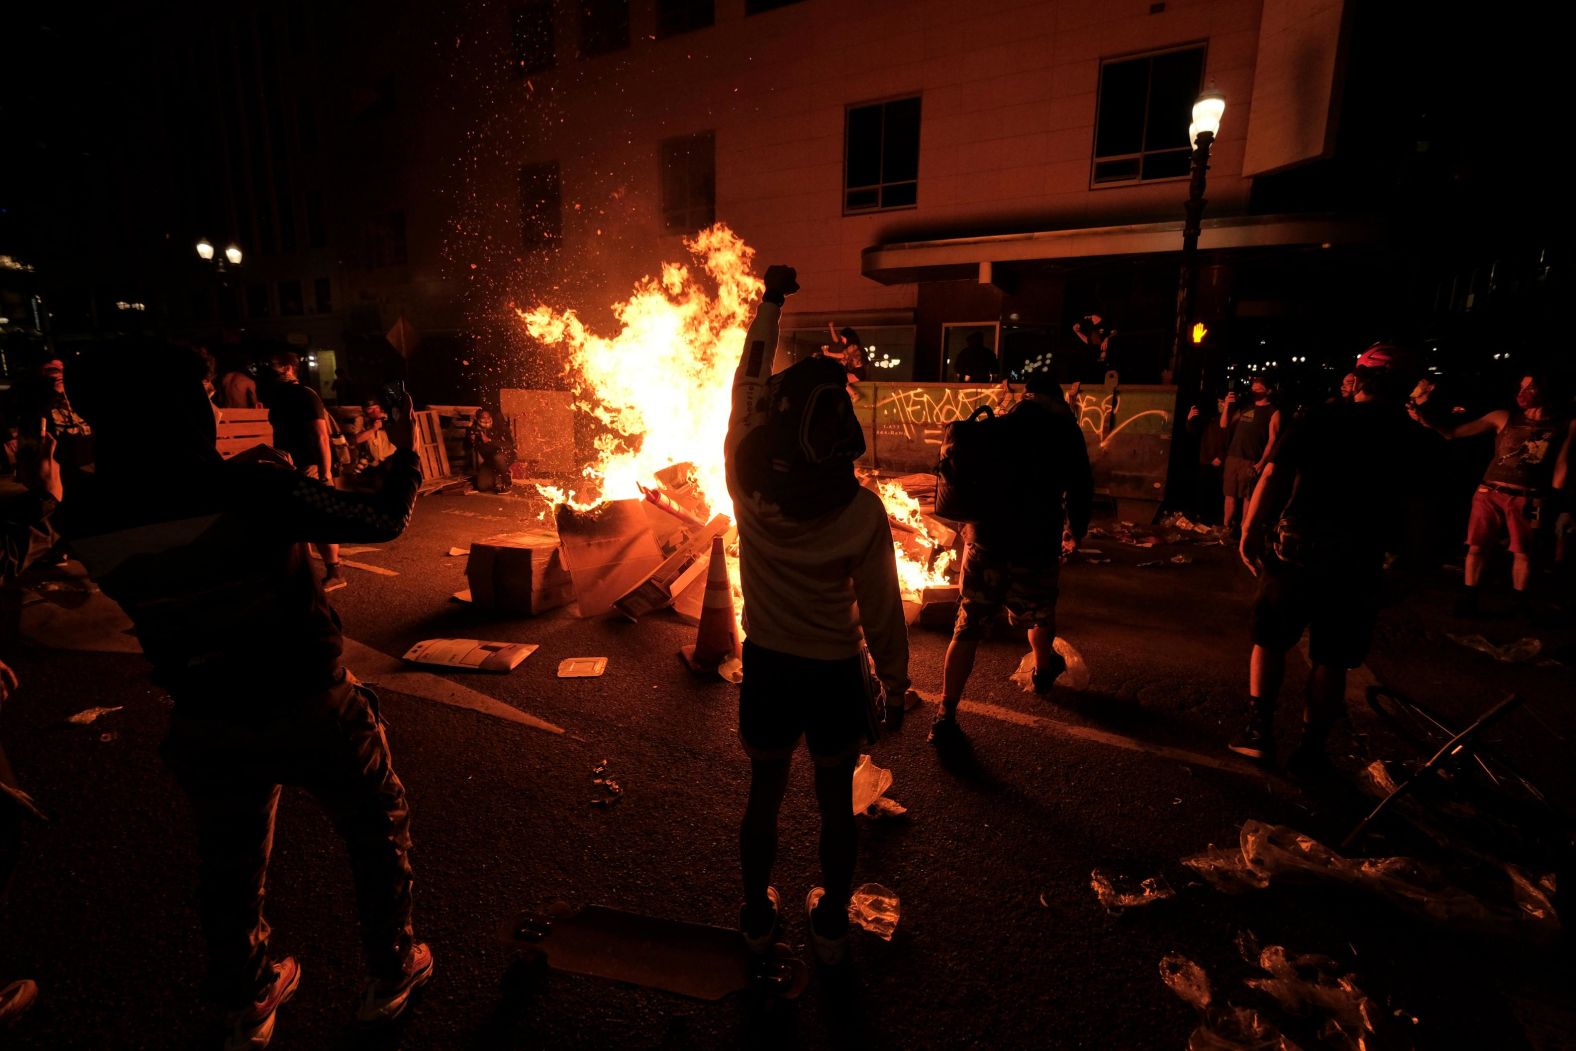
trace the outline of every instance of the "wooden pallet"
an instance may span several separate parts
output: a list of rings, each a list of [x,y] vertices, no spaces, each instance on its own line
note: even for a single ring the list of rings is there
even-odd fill
[[[416,434],[416,451],[419,457],[424,482],[431,484],[447,480],[451,472],[438,412],[432,409],[415,411],[414,418]]]
[[[226,408],[218,410],[216,449],[225,460],[259,445],[271,446],[273,442],[273,431],[268,419],[267,408],[239,409]]]

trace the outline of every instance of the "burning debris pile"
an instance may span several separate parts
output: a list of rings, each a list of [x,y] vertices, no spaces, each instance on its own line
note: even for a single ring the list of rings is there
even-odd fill
[[[752,271],[753,250],[720,222],[685,241],[692,263],[665,263],[658,277],[641,279],[628,299],[613,306],[620,329],[609,336],[591,332],[574,311],[543,304],[517,314],[533,339],[560,349],[577,419],[591,432],[589,457],[575,478],[536,485],[553,509],[557,534],[512,535],[482,542],[483,557],[472,551],[472,592],[479,605],[532,613],[568,603],[571,591],[583,617],[616,609],[633,620],[670,607],[692,623],[700,620],[713,538],[724,537],[735,610],[741,608],[732,502],[726,488],[723,448],[731,405],[732,378],[762,284]],[[933,500],[933,479],[919,475],[892,480],[865,480],[882,498],[892,520],[901,585],[915,618],[925,605],[956,603],[955,531],[923,511],[923,501]],[[497,599],[512,592],[499,581],[511,564],[526,573],[514,601]],[[497,555],[511,549],[530,554]]]

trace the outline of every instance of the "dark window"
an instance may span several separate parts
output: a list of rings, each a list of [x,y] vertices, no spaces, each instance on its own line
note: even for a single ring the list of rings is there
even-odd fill
[[[314,308],[316,313],[323,314],[333,313],[332,293],[332,283],[329,277],[319,277],[314,280]]]
[[[657,0],[657,36],[661,38],[708,27],[714,24],[714,0]]]
[[[1192,105],[1200,91],[1206,49],[1195,47],[1136,58],[1105,62],[1101,69],[1093,173],[1094,184],[1148,180],[1185,176],[1189,172],[1191,148],[1188,136]]]
[[[713,132],[706,133],[665,140],[660,146],[661,205],[664,230],[670,233],[692,233],[715,222],[715,173]]]
[[[407,262],[405,216],[403,211],[393,211],[368,219],[364,227],[363,252],[368,269],[403,265]]]
[[[802,0],[746,0],[745,7],[746,16],[759,14],[796,3]]]
[[[553,247],[560,243],[562,235],[561,184],[559,166],[557,162],[522,166],[518,177],[522,244],[528,249]]]
[[[281,316],[298,316],[304,314],[304,306],[302,296],[302,285],[299,280],[293,279],[279,282],[278,289]]]
[[[248,287],[247,292],[247,313],[250,318],[266,318],[270,316],[269,292],[267,285],[255,284]]]
[[[629,0],[582,0],[580,11],[580,52],[582,56],[594,56],[629,47],[630,42],[629,11]]]
[[[551,0],[534,0],[529,3],[516,5],[510,10],[511,26],[511,57],[514,76],[523,77],[551,68],[554,63],[554,19]]]
[[[848,108],[846,118],[845,163],[845,213],[915,206],[917,202],[920,118],[920,98],[914,97],[887,102]]]
[[[308,242],[309,247],[316,249],[326,247],[326,230],[324,218],[322,193],[316,190],[307,192],[305,208]]]

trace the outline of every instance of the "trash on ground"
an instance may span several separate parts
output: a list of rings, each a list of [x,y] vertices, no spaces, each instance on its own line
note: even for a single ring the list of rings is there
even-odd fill
[[[610,760],[604,759],[592,770],[593,786],[603,793],[590,801],[594,808],[607,809],[619,804],[623,795],[623,788],[611,771]]]
[[[894,779],[891,771],[875,765],[868,754],[861,754],[853,774],[852,793],[854,815],[866,814],[874,807],[892,785]]]
[[[112,731],[100,733],[99,740],[102,743],[107,743],[112,742],[118,739],[118,732]]]
[[[473,595],[471,589],[466,588],[452,594],[451,600],[465,604],[473,604]]]
[[[878,883],[867,883],[858,887],[851,896],[848,908],[850,922],[863,929],[878,936],[887,941],[891,940],[900,918],[900,899],[895,893]]]
[[[1161,958],[1159,969],[1163,981],[1177,996],[1200,1012],[1205,1011],[1210,1005],[1212,996],[1208,978],[1202,967],[1195,962],[1179,954],[1171,953]]]
[[[1315,839],[1290,828],[1250,820],[1242,826],[1237,852],[1218,847],[1182,860],[1184,865],[1198,872],[1217,889],[1227,893],[1266,888],[1273,881],[1314,884],[1328,881],[1370,893],[1415,916],[1462,930],[1491,935],[1507,935],[1542,942],[1556,940],[1562,927],[1552,904],[1553,878],[1532,879],[1513,865],[1482,866],[1470,891],[1434,866],[1410,857],[1346,858]]]
[[[1066,662],[1067,668],[1054,682],[1057,686],[1077,692],[1089,689],[1091,678],[1087,665],[1077,650],[1063,638],[1058,637],[1053,640],[1053,648]],[[1032,674],[1035,667],[1034,653],[1030,651],[1022,659],[1018,667],[1009,677],[1010,681],[1018,683],[1025,692],[1034,692]]]
[[[470,552],[468,548],[454,547],[450,547],[447,553],[448,557],[456,557],[467,556]]]
[[[558,537],[552,529],[534,529],[498,535],[474,542],[468,550],[466,574],[473,601],[478,608],[506,614],[537,615],[566,605],[576,597]]]
[[[404,655],[403,659],[409,662],[439,667],[506,673],[511,671],[539,648],[537,644],[528,644],[470,639],[432,639],[416,643]]]
[[[1532,637],[1524,638],[1502,645],[1496,645],[1482,635],[1458,635],[1446,633],[1446,638],[1464,647],[1477,650],[1505,663],[1524,663],[1538,656],[1542,649],[1542,641]]]
[[[1131,879],[1119,876],[1114,877],[1097,868],[1091,872],[1091,885],[1101,905],[1109,912],[1114,913],[1121,909],[1147,905],[1174,897],[1175,893],[1162,876],[1149,877],[1135,884]]]
[[[1164,568],[1169,566],[1190,564],[1194,561],[1190,556],[1182,555],[1177,555],[1167,559],[1150,560],[1137,563],[1138,568]]]
[[[115,706],[111,707],[92,707],[76,713],[66,719],[67,723],[78,725],[89,725],[105,715],[122,710],[124,706]]]
[[[1284,1008],[1296,1015],[1326,1014],[1345,1031],[1362,1030],[1373,1033],[1380,1018],[1379,1007],[1362,992],[1352,974],[1341,974],[1337,962],[1327,957],[1309,954],[1292,956],[1283,946],[1271,945],[1262,950],[1258,965],[1268,976],[1247,979],[1246,985],[1270,996]]]
[[[569,658],[561,661],[557,670],[557,678],[582,678],[599,677],[605,672],[608,661],[607,657],[583,657],[581,658]]]
[[[1201,1022],[1190,1035],[1187,1051],[1298,1051],[1297,1045],[1285,1038],[1278,1029],[1253,1009],[1215,1002],[1206,973],[1198,963],[1172,952],[1161,959],[1159,969],[1163,983],[1201,1015]]]
[[[867,816],[874,818],[887,817],[901,817],[907,813],[908,808],[887,796],[878,797],[867,812]]]

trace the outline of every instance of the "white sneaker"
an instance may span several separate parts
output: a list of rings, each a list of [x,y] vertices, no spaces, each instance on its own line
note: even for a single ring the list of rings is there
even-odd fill
[[[817,931],[814,920],[814,913],[825,892],[823,887],[813,887],[808,894],[805,902],[806,916],[813,950],[817,959],[821,965],[830,968],[842,967],[847,961],[849,953],[849,937],[846,929],[840,937],[828,938]]]

